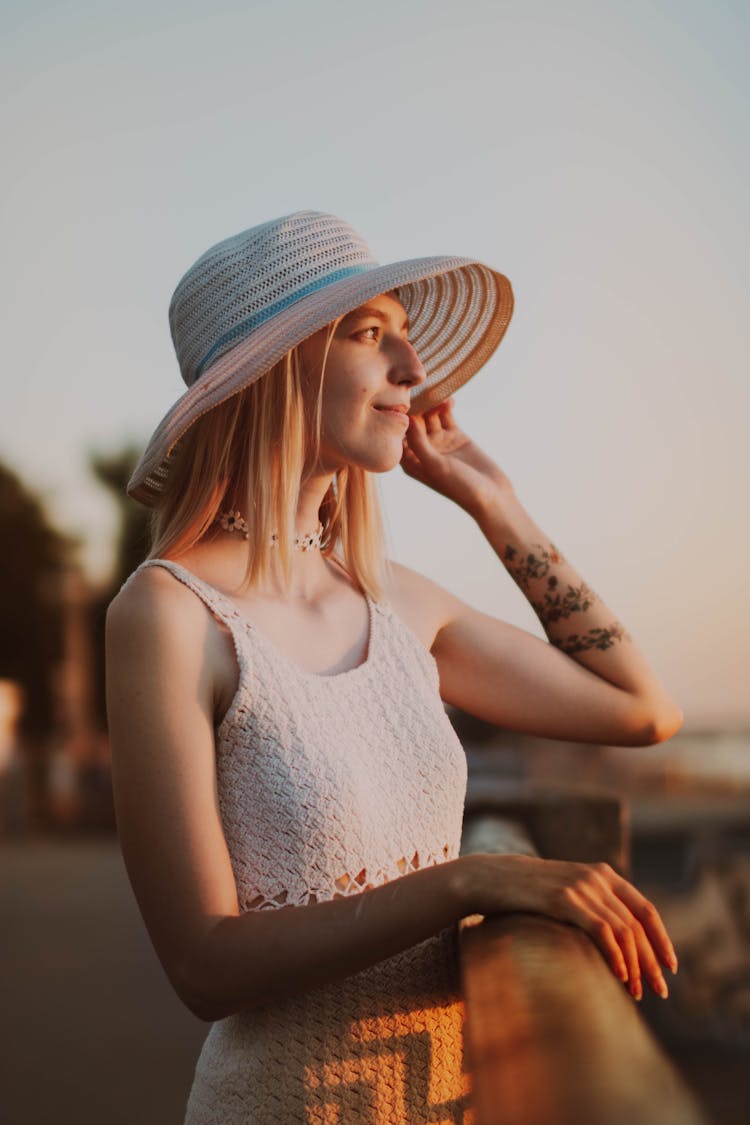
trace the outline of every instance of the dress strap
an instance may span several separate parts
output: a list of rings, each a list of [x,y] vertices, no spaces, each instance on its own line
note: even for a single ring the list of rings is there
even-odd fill
[[[239,612],[229,599],[214,587],[188,570],[180,564],[168,559],[153,558],[144,560],[131,576],[131,578],[139,571],[150,566],[160,566],[171,572],[173,576],[193,591],[196,595],[207,607],[216,619],[226,626],[232,638],[241,675],[248,665],[247,644],[247,630],[243,628]]]
[[[213,612],[217,616],[228,625],[230,624],[228,619],[233,613],[236,617],[236,611],[229,600],[219,591],[184,567],[172,560],[155,558],[146,560],[136,569],[140,570],[150,566],[157,565],[169,570],[174,576],[193,591]]]

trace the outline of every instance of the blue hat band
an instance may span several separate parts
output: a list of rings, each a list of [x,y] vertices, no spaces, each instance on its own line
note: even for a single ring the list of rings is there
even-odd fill
[[[253,313],[220,337],[212,346],[196,366],[195,381],[199,378],[209,364],[232,346],[249,335],[260,325],[297,301],[333,283],[351,276],[370,271],[378,266],[377,261],[339,269],[323,276],[315,279],[293,293],[282,298],[270,305]]]

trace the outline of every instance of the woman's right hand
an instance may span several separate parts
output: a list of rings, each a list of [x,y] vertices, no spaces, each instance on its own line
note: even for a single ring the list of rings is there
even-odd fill
[[[600,949],[618,980],[628,981],[631,994],[638,1000],[642,995],[641,976],[645,977],[658,995],[666,998],[667,988],[659,961],[676,973],[677,961],[672,943],[656,907],[607,863],[583,863],[545,859],[521,855],[469,853],[458,860],[464,865],[463,884],[467,913],[479,913],[485,916],[510,911],[527,911],[542,914],[581,927]]]

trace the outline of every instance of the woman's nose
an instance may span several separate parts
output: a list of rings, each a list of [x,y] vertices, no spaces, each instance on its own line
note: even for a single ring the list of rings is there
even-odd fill
[[[398,351],[393,363],[394,371],[398,376],[401,383],[407,377],[411,385],[420,385],[427,377],[418,353],[410,341],[404,339],[398,342]]]

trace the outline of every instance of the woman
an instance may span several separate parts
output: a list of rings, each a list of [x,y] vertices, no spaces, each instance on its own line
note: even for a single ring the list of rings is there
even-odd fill
[[[152,550],[109,606],[107,621],[107,687],[117,821],[126,866],[154,947],[178,995],[195,1015],[212,1023],[197,1066],[185,1117],[189,1123],[470,1121],[470,1079],[463,1059],[463,1014],[456,957],[456,923],[464,915],[522,909],[575,923],[590,933],[612,970],[640,999],[642,975],[659,994],[667,994],[660,962],[676,970],[674,950],[654,906],[609,867],[497,855],[458,856],[467,764],[442,702],[447,701],[500,726],[553,738],[627,745],[656,743],[677,731],[683,718],[630,636],[525,512],[506,473],[456,425],[451,396],[498,347],[512,312],[512,292],[505,276],[469,258],[429,258],[379,266],[356,231],[332,215],[300,211],[226,239],[201,256],[180,281],[169,308],[172,336],[188,390],[162,420],[128,485],[129,494],[154,509]],[[400,464],[407,474],[455,502],[474,518],[541,620],[550,642],[480,612],[415,571],[385,559],[373,476]]]

